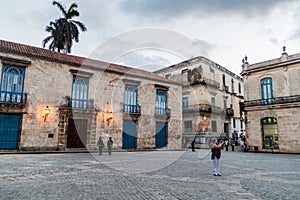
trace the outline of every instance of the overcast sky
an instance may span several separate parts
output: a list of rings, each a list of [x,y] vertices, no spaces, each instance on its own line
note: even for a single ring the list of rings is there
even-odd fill
[[[191,57],[202,56],[206,57],[237,74],[241,72],[242,58],[247,55],[249,64],[280,57],[285,40],[288,55],[299,53],[300,41],[300,1],[294,0],[158,0],[116,0],[112,1],[100,0],[60,0],[59,2],[68,7],[74,2],[78,3],[80,15],[76,20],[83,22],[87,28],[87,32],[81,33],[79,43],[75,43],[72,49],[72,54],[87,57],[111,61],[134,67],[146,69],[151,71],[180,62]],[[52,0],[12,0],[8,1],[1,1],[0,24],[0,39],[34,46],[42,47],[42,40],[50,35],[45,30],[46,25],[58,18],[61,14],[58,8],[52,5]],[[148,42],[137,45],[127,41],[129,38]],[[102,58],[103,52],[110,55]],[[155,28],[156,32],[152,32],[150,28]],[[194,47],[189,48],[188,42]]]

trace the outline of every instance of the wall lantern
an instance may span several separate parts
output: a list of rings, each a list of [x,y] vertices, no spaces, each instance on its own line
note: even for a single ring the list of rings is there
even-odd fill
[[[107,112],[106,114],[106,118],[107,124],[108,126],[113,118],[113,114],[111,110],[110,112]]]
[[[47,105],[43,112],[43,116],[42,116],[44,119],[44,123],[46,121],[50,113],[51,110]]]

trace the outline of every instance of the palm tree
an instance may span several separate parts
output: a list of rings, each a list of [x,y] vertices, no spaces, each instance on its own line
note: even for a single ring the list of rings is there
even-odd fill
[[[45,47],[47,43],[51,41],[50,46],[49,44],[49,49],[55,51],[57,49],[58,53],[59,52],[64,49],[64,40],[62,36],[64,35],[60,32],[62,32],[58,23],[50,22],[49,26],[46,26],[46,32],[52,33],[51,34],[51,35],[44,39],[42,43],[43,45],[43,47]]]
[[[52,4],[57,6],[61,11],[63,15],[64,16],[54,21],[56,23],[50,22],[50,26],[46,26],[46,31],[51,33],[52,35],[44,39],[43,43],[44,45],[52,39],[56,41],[54,42],[53,40],[48,49],[53,49],[53,47],[59,51],[63,48],[66,53],[70,53],[73,43],[73,39],[76,42],[80,41],[79,40],[79,33],[78,26],[83,32],[87,30],[85,26],[82,22],[78,21],[72,20],[73,17],[75,17],[79,16],[79,12],[75,9],[78,7],[76,3],[71,4],[67,12],[64,8],[59,2],[55,1],[54,0]]]

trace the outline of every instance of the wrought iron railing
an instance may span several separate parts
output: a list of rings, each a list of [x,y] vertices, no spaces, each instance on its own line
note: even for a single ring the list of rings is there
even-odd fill
[[[140,114],[141,112],[141,106],[137,104],[136,105],[124,104],[124,112],[130,114]]]
[[[211,113],[212,109],[212,106],[208,104],[197,104],[195,105],[189,105],[188,107],[184,107],[182,111],[184,112],[182,113],[187,113],[202,112]]]
[[[156,116],[169,117],[171,116],[171,109],[169,108],[162,108],[156,107],[155,110],[155,114]]]
[[[243,107],[261,106],[265,106],[277,104],[295,103],[300,102],[300,95],[294,95],[290,96],[285,96],[272,98],[266,99],[260,99],[247,101],[243,102]]]
[[[79,109],[93,109],[95,108],[94,99],[83,100],[79,99],[74,99],[69,96],[67,96],[65,97],[66,103],[64,106],[65,107]]]
[[[15,92],[1,91],[0,94],[0,101],[1,103],[18,104],[26,104],[27,102],[27,93],[19,92]]]

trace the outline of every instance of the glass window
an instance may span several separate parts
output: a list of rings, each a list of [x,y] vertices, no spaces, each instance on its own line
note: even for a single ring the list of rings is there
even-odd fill
[[[189,98],[186,97],[182,98],[182,109],[183,111],[187,111],[188,109],[188,99]]]
[[[262,132],[263,148],[272,148],[274,149],[279,148],[278,132],[277,125],[277,119],[272,117],[268,117],[261,120],[262,128]]]
[[[212,132],[217,132],[217,122],[214,120],[212,120],[211,123],[212,128]]]
[[[232,88],[232,92],[233,94],[235,90],[234,89],[234,79],[231,80]]]
[[[211,107],[213,111],[215,108],[215,97],[211,97]]]
[[[88,78],[85,77],[73,76],[72,91],[72,98],[71,100],[72,104],[72,108],[87,108],[88,106]]]
[[[184,125],[185,133],[192,132],[192,121],[184,121]]]
[[[225,90],[226,88],[226,78],[224,73],[222,76],[222,89]]]
[[[265,78],[260,81],[261,83],[261,90],[262,104],[273,104],[274,101],[273,96],[272,79],[273,78]]]
[[[239,81],[238,86],[238,90],[240,95],[242,93],[241,90],[241,83]]]
[[[5,102],[22,103],[23,93],[24,81],[25,69],[26,68],[9,65],[3,65],[2,70],[2,74],[0,92],[0,100],[1,102]]]
[[[166,115],[166,111],[167,91],[162,89],[156,89],[156,115]]]
[[[137,102],[138,86],[134,85],[132,85],[126,84],[125,87],[124,108],[124,112],[131,113],[136,113],[138,110],[137,106]]]

